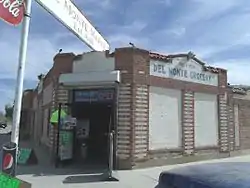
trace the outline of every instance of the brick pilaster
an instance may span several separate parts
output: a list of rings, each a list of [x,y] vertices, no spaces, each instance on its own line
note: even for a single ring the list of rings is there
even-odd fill
[[[66,91],[61,85],[58,89],[54,88],[52,94],[52,108],[51,113],[52,113],[59,108],[58,107],[57,105],[60,103],[67,103],[69,98],[68,93],[69,93],[67,89]],[[57,140],[57,136],[58,132],[56,127],[50,125],[49,137],[50,139],[50,149],[52,156],[51,156],[53,160],[53,155],[55,154],[56,150]],[[68,106],[62,105],[62,109],[66,111],[66,114],[68,111]]]
[[[131,85],[129,84],[120,84],[119,90],[118,103],[118,111],[117,130],[117,156],[119,160],[129,160],[131,155],[131,144],[130,140],[131,128],[131,115],[130,111],[131,107],[131,96],[132,98],[131,89]]]
[[[229,150],[231,151],[235,150],[235,130],[234,125],[235,127],[234,122],[234,108],[233,104],[232,104],[228,106],[228,131]]]
[[[184,154],[190,155],[191,154],[194,152],[194,134],[195,136],[194,129],[194,92],[190,91],[187,91],[183,90],[182,93],[183,108],[182,109],[182,130],[183,136],[182,134],[183,146]]]
[[[145,159],[147,157],[148,147],[148,127],[149,125],[148,120],[149,114],[148,116],[149,110],[149,106],[148,102],[149,98],[149,87],[148,85],[144,85],[138,84],[137,86],[136,84],[135,95],[135,104],[134,117],[135,115],[134,124],[135,128],[134,129],[135,134],[134,138],[134,142],[135,146],[134,145],[135,155],[135,160]]]
[[[219,143],[220,151],[223,152],[227,152],[229,150],[228,139],[228,109],[227,102],[225,94],[220,94],[218,97],[218,101],[219,119]]]

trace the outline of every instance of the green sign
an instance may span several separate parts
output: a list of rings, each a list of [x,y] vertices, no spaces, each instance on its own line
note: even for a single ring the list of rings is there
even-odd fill
[[[0,188],[20,188],[21,183],[22,183],[19,179],[13,178],[9,176],[2,173],[0,173]]]
[[[26,164],[30,157],[32,149],[28,148],[20,148],[20,149],[19,153],[20,151],[18,158],[18,164]]]
[[[61,160],[65,160],[73,158],[72,157],[72,152],[73,148],[72,150],[73,144],[73,133],[70,131],[60,130],[60,155],[59,153]]]
[[[60,141],[61,145],[67,145],[72,143],[73,137],[72,133],[67,131],[60,131]]]
[[[58,123],[58,120],[59,112],[57,109],[56,111],[52,113],[50,120],[50,123]],[[59,117],[64,118],[67,116],[67,115],[65,111],[61,109],[61,116]]]

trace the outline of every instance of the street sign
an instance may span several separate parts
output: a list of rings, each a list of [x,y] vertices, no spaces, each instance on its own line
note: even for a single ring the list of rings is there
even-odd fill
[[[96,51],[102,51],[109,50],[109,45],[108,43],[101,35],[92,25],[76,6],[71,0],[36,0],[40,5],[57,19],[66,27],[71,31],[80,39],[84,42],[91,48]]]
[[[24,2],[23,0],[0,0],[0,19],[1,19],[8,23],[12,25],[17,25],[21,23],[23,19],[24,15],[24,11],[25,7]]]

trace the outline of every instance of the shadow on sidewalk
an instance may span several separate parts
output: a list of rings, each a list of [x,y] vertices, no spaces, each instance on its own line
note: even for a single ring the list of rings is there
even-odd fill
[[[42,166],[38,164],[39,165],[29,166],[18,166],[17,169],[17,175],[31,175],[35,177],[42,176],[47,176],[62,175],[66,175],[85,174],[100,174],[106,172],[106,170],[107,169],[88,166],[85,167],[83,166],[76,168],[78,167],[70,167],[56,168],[53,166]]]
[[[90,165],[81,165],[77,164],[73,165],[66,165],[62,167],[55,168],[54,164],[52,164],[49,154],[49,153],[48,149],[41,146],[35,145],[30,141],[26,141],[24,142],[20,142],[20,147],[28,148],[32,148],[34,151],[36,155],[38,160],[38,164],[36,165],[18,165],[17,170],[17,175],[30,175],[34,177],[45,176],[66,175],[76,175],[75,177],[73,176],[69,176],[69,177],[65,179],[65,182],[75,181],[79,178],[77,175],[82,175],[85,177],[82,179],[88,179],[88,181],[95,181],[99,174],[99,176],[107,171],[106,167],[95,165],[96,166]]]
[[[81,183],[90,183],[99,182],[103,182],[106,177],[104,174],[86,174],[84,175],[70,176],[64,179],[63,183],[66,184],[70,184],[74,183],[72,184]]]

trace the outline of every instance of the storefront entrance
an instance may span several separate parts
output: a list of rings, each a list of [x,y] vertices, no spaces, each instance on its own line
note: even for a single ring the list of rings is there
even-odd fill
[[[73,92],[72,116],[77,119],[77,125],[75,129],[74,144],[74,162],[82,164],[93,164],[105,166],[108,166],[109,152],[109,132],[114,129],[114,89],[99,89],[97,90],[78,90]]]

